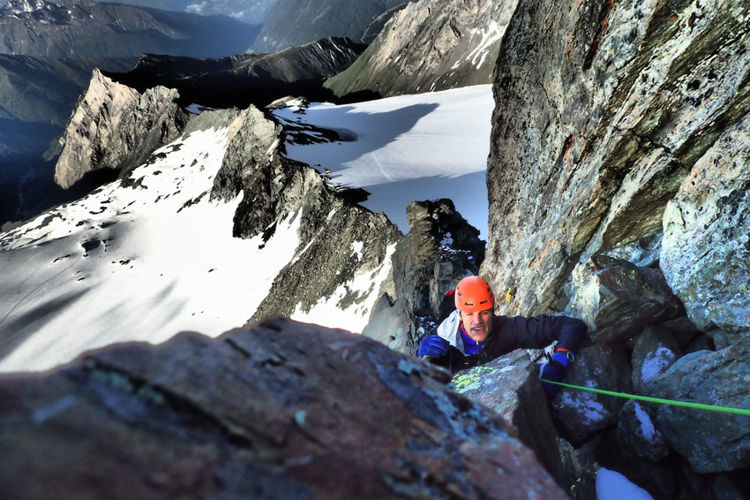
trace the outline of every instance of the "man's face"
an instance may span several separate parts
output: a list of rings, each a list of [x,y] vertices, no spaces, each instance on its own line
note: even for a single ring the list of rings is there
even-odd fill
[[[485,341],[491,330],[493,313],[492,309],[475,312],[465,312],[461,311],[461,317],[464,328],[468,335],[474,340],[480,342]]]

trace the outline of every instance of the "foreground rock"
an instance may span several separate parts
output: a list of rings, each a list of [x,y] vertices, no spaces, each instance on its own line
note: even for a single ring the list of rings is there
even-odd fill
[[[538,378],[538,366],[529,359],[526,350],[518,349],[489,363],[456,374],[453,378],[451,384],[456,390],[500,414],[514,429],[518,438],[533,450],[540,463],[563,485],[564,481],[557,443],[557,437],[546,398]]]
[[[134,344],[92,354],[65,369],[43,376],[0,380],[0,441],[5,459],[0,462],[0,478],[4,495],[15,498],[66,497],[174,497],[339,498],[366,497],[565,498],[548,474],[535,461],[531,452],[509,435],[500,416],[445,388],[446,373],[399,354],[365,337],[284,320],[270,320],[250,331],[233,331],[215,340],[185,332],[162,346]]]
[[[60,141],[62,150],[55,167],[55,182],[67,189],[89,172],[100,169],[127,170],[142,164],[154,150],[178,137],[188,121],[188,114],[177,105],[176,101],[179,96],[175,90],[162,87],[156,87],[141,93],[132,88],[117,83],[106,77],[98,70],[94,70],[88,88],[72,116]]]
[[[517,0],[498,2],[468,2],[461,0],[420,0],[409,3],[389,21],[364,53],[349,69],[327,81],[326,85],[339,96],[364,91],[375,92],[383,96],[434,91],[470,85],[490,83],[503,35],[517,4]]]

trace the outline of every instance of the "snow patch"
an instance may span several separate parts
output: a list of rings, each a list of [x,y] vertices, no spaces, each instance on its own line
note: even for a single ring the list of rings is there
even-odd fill
[[[574,408],[577,413],[585,418],[585,423],[589,425],[601,422],[607,417],[608,411],[590,394],[584,394],[577,398],[572,397],[569,392],[563,392],[561,397],[560,404],[567,407]]]
[[[634,402],[635,413],[638,420],[640,424],[641,432],[648,442],[653,443],[655,442],[656,435],[656,431],[654,426],[647,412],[642,409],[638,402]]]
[[[602,467],[597,471],[596,484],[597,500],[653,500],[653,498],[647,491],[633,483],[620,473]]]
[[[363,251],[364,243],[361,241],[354,241],[351,245],[352,254],[356,255],[357,256],[357,260],[361,260],[363,256]]]
[[[671,350],[665,347],[660,347],[655,351],[647,353],[647,354],[641,367],[641,380],[645,382],[654,378],[663,372],[670,364],[673,353]]]
[[[485,29],[472,29],[470,34],[481,36],[481,40],[477,46],[468,54],[466,60],[471,62],[471,63],[477,70],[481,68],[485,61],[493,44],[500,40],[502,37],[504,32],[495,20],[491,20],[489,26]]]

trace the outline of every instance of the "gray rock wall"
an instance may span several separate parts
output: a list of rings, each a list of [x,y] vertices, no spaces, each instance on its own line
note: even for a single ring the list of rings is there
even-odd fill
[[[561,309],[568,299],[561,289],[575,266],[597,252],[608,252],[661,234],[665,208],[698,161],[750,112],[747,83],[750,66],[747,31],[748,4],[739,0],[729,0],[705,4],[686,1],[553,3],[539,0],[520,5],[506,32],[495,73],[494,89],[496,102],[487,177],[490,209],[488,254],[481,272],[497,287],[497,293],[511,299],[502,309],[527,314]],[[716,165],[720,171],[730,166]]]

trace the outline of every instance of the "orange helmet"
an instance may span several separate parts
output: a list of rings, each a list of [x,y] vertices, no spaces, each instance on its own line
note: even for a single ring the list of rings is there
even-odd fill
[[[469,313],[481,311],[493,308],[495,303],[493,291],[490,286],[483,278],[476,276],[470,276],[462,279],[455,288],[455,305],[458,310]]]

